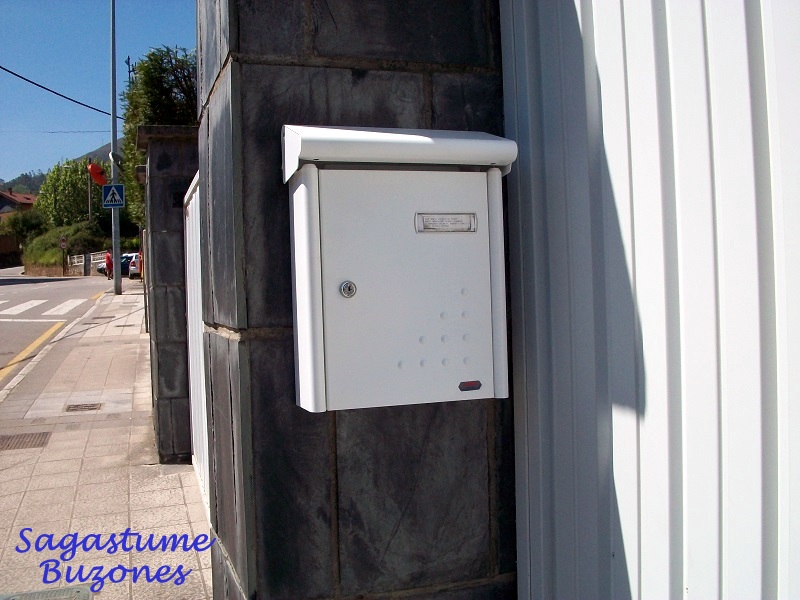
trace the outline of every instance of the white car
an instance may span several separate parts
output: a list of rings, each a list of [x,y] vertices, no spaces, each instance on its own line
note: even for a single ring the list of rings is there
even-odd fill
[[[132,255],[129,265],[128,277],[131,279],[140,278],[141,276],[141,254],[137,253]]]

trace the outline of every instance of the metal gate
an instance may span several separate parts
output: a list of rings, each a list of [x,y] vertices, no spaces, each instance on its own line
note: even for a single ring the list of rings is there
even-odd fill
[[[205,350],[203,340],[202,299],[202,280],[200,242],[199,172],[194,178],[184,198],[185,261],[186,274],[187,328],[189,359],[189,373],[192,437],[193,463],[199,482],[207,513],[209,512],[209,470],[208,425],[206,405]]]

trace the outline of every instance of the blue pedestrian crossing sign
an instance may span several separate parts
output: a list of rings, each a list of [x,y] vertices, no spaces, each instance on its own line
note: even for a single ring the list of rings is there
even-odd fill
[[[121,208],[125,206],[124,184],[110,184],[108,185],[103,185],[102,190],[102,199],[104,208]]]

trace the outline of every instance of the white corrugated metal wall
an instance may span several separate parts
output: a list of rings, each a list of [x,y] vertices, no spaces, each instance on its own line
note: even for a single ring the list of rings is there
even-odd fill
[[[518,548],[520,598],[800,598],[800,143],[800,4],[795,0],[501,0],[507,135],[518,141],[521,155],[508,179],[518,499]]]

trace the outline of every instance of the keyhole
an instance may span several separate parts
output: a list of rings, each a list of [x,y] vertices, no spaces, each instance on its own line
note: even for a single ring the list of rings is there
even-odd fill
[[[348,280],[343,282],[340,287],[340,292],[342,296],[346,298],[350,298],[355,295],[357,290],[356,286],[353,282]]]

